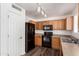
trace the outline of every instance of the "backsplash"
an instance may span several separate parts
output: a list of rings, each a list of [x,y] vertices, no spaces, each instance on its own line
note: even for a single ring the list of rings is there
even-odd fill
[[[72,32],[71,31],[61,30],[54,30],[50,32],[53,32],[53,34],[62,35],[72,35]],[[44,31],[42,30],[35,30],[35,33],[38,33],[43,35],[44,33]]]
[[[79,39],[79,33],[72,33],[72,31],[60,30],[53,30],[53,32],[52,30],[53,34],[62,35],[71,35],[76,38]],[[43,30],[42,30],[35,30],[35,33],[42,34],[43,36],[44,32]]]

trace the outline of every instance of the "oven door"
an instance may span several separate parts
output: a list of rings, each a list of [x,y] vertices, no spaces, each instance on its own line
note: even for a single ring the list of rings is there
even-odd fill
[[[48,36],[49,37],[53,35],[53,32],[44,32],[44,36]]]
[[[43,36],[42,39],[42,46],[45,47],[51,48],[51,41],[52,37]]]

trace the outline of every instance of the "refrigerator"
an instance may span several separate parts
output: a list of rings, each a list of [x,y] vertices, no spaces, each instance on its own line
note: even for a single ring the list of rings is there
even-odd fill
[[[33,43],[35,43],[34,38],[35,40],[35,24],[29,23],[25,23],[25,51],[26,53],[30,51],[34,48],[35,48],[35,44]]]

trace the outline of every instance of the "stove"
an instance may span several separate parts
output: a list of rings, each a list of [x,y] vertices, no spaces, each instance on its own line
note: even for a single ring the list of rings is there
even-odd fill
[[[67,38],[69,37],[63,37],[62,40],[63,42],[70,43],[79,44],[79,39],[77,39],[73,37]]]

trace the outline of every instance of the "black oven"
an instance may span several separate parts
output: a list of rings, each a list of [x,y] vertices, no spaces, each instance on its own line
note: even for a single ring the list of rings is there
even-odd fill
[[[51,37],[43,36],[42,37],[42,47],[52,48],[51,47],[51,41],[52,37],[50,36]]]

